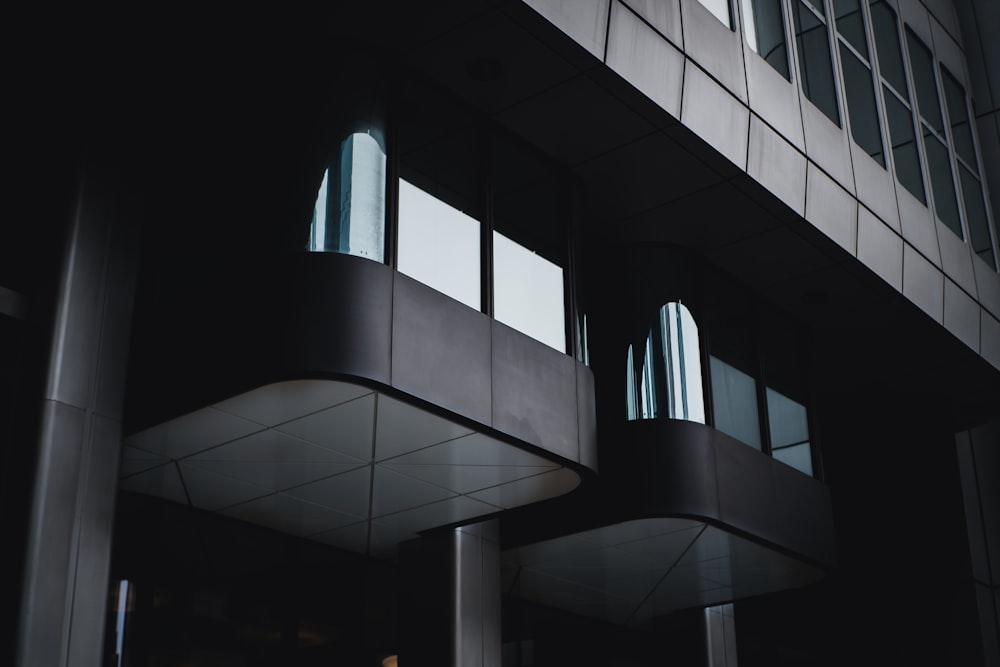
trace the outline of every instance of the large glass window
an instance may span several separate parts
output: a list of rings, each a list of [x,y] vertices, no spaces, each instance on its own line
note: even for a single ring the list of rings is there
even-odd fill
[[[478,310],[481,302],[480,273],[480,222],[401,178],[399,184],[399,205],[397,238],[398,250],[397,262],[398,270],[469,306]]]
[[[563,269],[559,266],[495,231],[493,235],[494,304],[494,318],[562,352],[566,351],[564,291]]]
[[[341,142],[338,158],[324,172],[315,203],[310,231],[309,250],[316,252],[337,252],[364,257],[382,262],[384,258],[386,155],[383,143],[376,132],[358,132],[351,134]]]
[[[922,203],[926,203],[920,155],[916,140],[913,116],[903,62],[896,15],[884,0],[871,0],[870,7],[878,64],[882,79],[882,90],[892,151],[892,158],[898,182]]]
[[[885,167],[885,158],[873,81],[872,69],[870,64],[863,16],[859,0],[834,0],[835,21],[839,38],[840,52],[850,124],[851,134],[855,142],[881,165]]]
[[[807,412],[805,406],[769,387],[766,392],[770,444],[772,457],[796,468],[809,475],[813,474],[811,446],[810,448]]]
[[[762,451],[757,393],[757,384],[755,378],[712,355],[710,362],[714,424],[715,428],[757,449]]]
[[[978,164],[966,100],[965,91],[952,74],[942,67],[941,72],[951,139],[954,150],[959,176],[959,181],[969,234],[969,240],[976,255],[996,269],[996,264],[990,232],[989,222],[984,200],[983,186],[979,177]]]
[[[799,77],[803,93],[816,106],[832,121],[839,126],[840,120],[828,31],[822,2],[808,2],[804,0],[793,0],[793,16],[799,64]]]
[[[906,38],[925,152],[934,208],[938,218],[961,238],[964,238],[955,191],[955,185],[947,141],[931,52],[911,31],[907,29]]]
[[[650,329],[645,342],[642,367],[637,385],[627,388],[629,419],[641,418],[645,419],[668,418],[705,423],[705,410],[698,328],[689,310],[680,302],[670,302],[660,308],[656,321]],[[626,381],[633,383],[636,376],[631,345],[629,351],[629,375]]]
[[[901,97],[908,100],[908,89],[902,56],[898,30],[898,21],[895,13],[884,0],[871,0],[870,8],[873,30],[881,75],[886,81]]]
[[[570,199],[563,172],[515,138],[498,132],[490,143],[491,206],[493,277],[492,282],[493,314],[496,319],[560,351],[568,351],[566,310],[567,290],[565,277],[568,264]]]
[[[749,46],[786,79],[790,81],[790,75],[784,19],[781,0],[742,0],[744,29]]]
[[[888,88],[884,87],[883,92],[892,148],[893,160],[898,181],[921,202],[926,202],[919,153],[917,147],[911,110]]]

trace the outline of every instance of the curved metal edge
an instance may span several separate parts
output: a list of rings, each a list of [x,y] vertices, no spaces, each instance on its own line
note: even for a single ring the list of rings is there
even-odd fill
[[[214,333],[179,356],[189,359],[190,369],[173,371],[178,377],[150,391],[158,402],[156,417],[129,426],[132,433],[182,413],[268,384],[295,379],[335,379],[375,388],[564,464],[585,479],[594,477],[598,465],[593,373],[585,365],[382,264],[362,258],[334,253],[300,253],[289,256],[249,278],[241,307],[226,307],[207,327]]]
[[[827,569],[835,565],[834,527],[829,489],[824,483],[776,460],[707,425],[675,420],[645,420],[629,422],[623,426],[623,439],[629,443],[637,477],[631,481],[637,486],[637,516],[686,517],[706,522]]]

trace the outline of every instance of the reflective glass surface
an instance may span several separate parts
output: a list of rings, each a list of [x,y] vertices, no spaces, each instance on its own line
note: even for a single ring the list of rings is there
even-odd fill
[[[859,0],[833,0],[834,11],[836,27],[839,33],[844,36],[847,40],[864,58],[869,59],[863,17]]]
[[[849,49],[841,43],[841,56],[852,136],[857,144],[884,168],[885,160],[871,70]]]
[[[919,153],[917,148],[911,110],[901,102],[887,86],[883,89],[895,168],[898,181],[921,202],[926,203]]]
[[[494,315],[496,319],[562,352],[566,350],[563,268],[502,235],[494,230],[493,237],[494,286]]]
[[[952,170],[947,148],[925,124],[923,134],[930,178],[937,217],[961,238],[964,238],[959,217],[957,202],[954,187]]]
[[[949,123],[951,128],[953,145],[957,155],[963,160],[974,170],[978,172],[975,150],[967,110],[965,91],[953,76],[946,69],[941,68],[942,81],[948,113]]]
[[[809,441],[807,412],[804,406],[768,386],[766,391],[769,427],[772,449],[776,449]]]
[[[882,0],[871,0],[871,16],[879,67],[881,75],[901,96],[908,100],[908,91],[897,26],[896,16],[892,9]]]
[[[793,13],[802,89],[807,98],[839,127],[840,121],[827,26],[809,7],[804,0],[793,3]]]
[[[478,221],[400,178],[399,185],[398,241],[398,270],[463,303],[478,310],[481,302],[480,281],[480,225]]]
[[[790,80],[787,46],[781,0],[743,0],[744,27],[748,45],[785,78]]]
[[[982,184],[965,166],[960,164],[958,168],[959,172],[970,239],[974,252],[992,267],[996,268],[995,258],[990,237],[989,224],[983,197]]]
[[[705,417],[699,335],[697,326],[690,312],[683,304],[672,302],[661,307],[655,324],[650,330],[646,341],[640,385],[637,390],[631,390],[633,395],[638,394],[640,405],[637,416],[645,419],[660,418],[681,419],[704,423]],[[630,370],[634,360],[630,358]],[[633,351],[630,345],[629,354]]]
[[[801,444],[773,450],[772,457],[808,475],[813,476],[813,469],[811,455],[811,449],[809,443]]]
[[[755,378],[713,356],[710,360],[714,422],[715,428],[759,450],[761,449],[761,443]]]
[[[316,252],[337,252],[364,257],[382,262],[384,255],[386,156],[384,149],[376,137],[369,133],[353,133],[341,142],[339,160],[324,172],[314,209],[310,232],[309,250]]]
[[[918,110],[921,116],[936,130],[940,133],[944,131],[931,53],[923,43],[911,32],[907,31],[907,40],[910,57],[914,85],[916,92]]]

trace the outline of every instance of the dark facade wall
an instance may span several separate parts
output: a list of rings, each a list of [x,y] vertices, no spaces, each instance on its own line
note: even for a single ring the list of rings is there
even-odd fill
[[[824,582],[802,589],[737,603],[737,630],[740,641],[740,665],[934,664],[960,666],[986,664],[973,632],[978,624],[975,602],[968,589],[971,568],[954,436],[945,420],[934,420],[941,398],[930,394],[895,395],[859,391],[851,394],[821,394],[820,432],[823,438],[825,468],[831,491],[838,548],[838,568]]]

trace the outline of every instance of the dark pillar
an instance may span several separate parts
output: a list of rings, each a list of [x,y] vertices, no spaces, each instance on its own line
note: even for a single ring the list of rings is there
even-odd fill
[[[500,562],[497,521],[487,521],[401,544],[402,583],[399,663],[406,667],[501,667]]]
[[[85,169],[68,230],[52,317],[53,327],[36,433],[35,454],[27,523],[27,534],[15,664],[19,667],[54,666],[97,667],[102,661],[114,503],[116,495],[125,373],[134,291],[137,233],[129,221],[137,218],[134,204],[130,203],[116,171],[91,166]]]
[[[956,435],[956,444],[971,563],[966,580],[959,583],[960,589],[956,596],[956,663],[972,665],[1000,665],[1000,450],[997,446],[1000,441],[1000,419],[967,432],[961,432]]]

